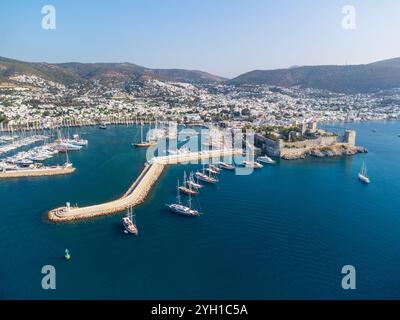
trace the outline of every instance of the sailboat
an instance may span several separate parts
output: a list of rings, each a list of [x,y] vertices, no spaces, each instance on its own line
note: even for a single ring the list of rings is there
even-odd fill
[[[205,174],[205,169],[203,166],[203,172],[199,172],[199,171],[195,173],[195,177],[199,180],[207,183],[214,184],[218,182],[220,181],[217,178],[213,177],[212,176],[210,171],[208,171],[209,175]]]
[[[184,182],[182,186],[179,186],[179,181],[178,184],[178,190],[182,193],[186,194],[187,195],[194,196],[198,195],[199,192],[195,189],[191,186],[193,185],[187,183],[188,181],[187,176],[185,171],[184,173]]]
[[[149,147],[154,145],[156,143],[153,141],[144,141],[143,136],[143,123],[141,126],[141,139],[140,143],[132,144],[136,147],[141,147],[141,148],[145,147]]]
[[[188,205],[189,206],[185,206],[181,204],[180,195],[180,193],[178,189],[177,194],[176,203],[170,204],[166,204],[166,205],[170,210],[170,211],[179,215],[181,215],[189,217],[196,217],[200,215],[200,212],[191,208],[191,197],[189,194]],[[178,183],[178,188],[179,186],[179,181]]]
[[[215,175],[217,175],[221,173],[221,169],[216,166],[212,164],[209,164],[207,169],[206,170],[211,173]]]
[[[203,185],[200,184],[196,182],[194,176],[193,172],[191,172],[189,178],[186,183],[187,185],[193,189],[197,189],[196,190],[203,188]]]
[[[64,168],[69,168],[73,167],[73,164],[69,161],[68,152],[66,149],[66,161],[64,165]]]
[[[231,164],[230,164],[223,162],[219,162],[219,168],[226,170],[231,170],[229,171],[235,170],[235,167]]]
[[[363,163],[362,167],[358,175],[359,180],[364,183],[366,184],[370,184],[370,180],[367,174],[367,167],[363,161]]]
[[[132,211],[133,213],[132,207],[129,207],[127,211],[127,216],[122,219],[125,230],[125,232],[130,234],[137,235],[138,235],[138,229],[136,225],[134,217]]]

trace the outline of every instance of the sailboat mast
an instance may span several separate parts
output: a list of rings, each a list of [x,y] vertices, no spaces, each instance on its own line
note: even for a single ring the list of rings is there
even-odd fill
[[[180,197],[179,183],[179,179],[178,178],[177,189],[177,200],[178,204],[181,204]]]

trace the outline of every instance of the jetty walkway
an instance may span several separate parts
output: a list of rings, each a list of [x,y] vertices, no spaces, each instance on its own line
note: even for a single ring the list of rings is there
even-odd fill
[[[203,161],[209,159],[224,157],[228,157],[242,154],[242,149],[225,149],[221,150],[215,150],[187,153],[160,157],[156,157],[149,161],[139,176],[124,195],[120,198],[106,203],[84,207],[71,207],[67,202],[66,206],[54,209],[48,212],[48,220],[55,222],[67,222],[91,218],[113,214],[127,210],[127,208],[136,206],[144,202],[153,187],[158,180],[167,165],[185,163],[199,161]]]
[[[0,179],[11,179],[15,178],[34,177],[54,176],[61,175],[66,175],[75,172],[76,168],[72,167],[57,166],[55,167],[49,167],[30,169],[25,169],[6,171],[0,171]]]

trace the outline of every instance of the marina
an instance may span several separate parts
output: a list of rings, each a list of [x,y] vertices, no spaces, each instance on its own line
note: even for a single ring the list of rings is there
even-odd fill
[[[12,141],[12,143],[9,143],[4,145],[0,145],[0,155],[6,153],[10,152],[15,150],[35,143],[46,139],[49,137],[42,135],[33,135],[23,138],[17,138],[7,139],[5,140],[9,142]],[[3,140],[4,142],[4,137]]]
[[[74,134],[73,139],[69,139],[62,138],[60,131],[58,129],[58,138],[53,142],[49,143],[50,136],[34,136],[24,139],[24,143],[17,143],[18,148],[28,146],[43,141],[43,145],[36,146],[28,150],[19,152],[0,159],[0,179],[8,179],[15,178],[53,176],[69,174],[75,172],[76,168],[70,162],[68,156],[68,151],[80,151],[84,146],[88,146],[88,140],[81,139],[78,134]],[[60,153],[65,154],[65,161],[63,165],[58,164],[46,165],[43,163],[47,162]],[[10,153],[17,148],[11,150],[8,147],[6,154]]]

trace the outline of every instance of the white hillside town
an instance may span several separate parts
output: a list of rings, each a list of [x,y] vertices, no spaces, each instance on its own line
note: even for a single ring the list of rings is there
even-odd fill
[[[200,84],[192,84],[149,79],[142,81],[140,85],[133,85],[128,88],[115,88],[105,87],[98,83],[88,87],[77,85],[67,87],[62,84],[46,80],[35,75],[16,74],[0,86],[0,130],[46,128],[70,125],[94,125],[102,122],[121,123],[128,121],[176,121],[180,123],[205,123],[212,122],[223,123],[230,127],[242,127],[246,125],[289,125],[293,123],[307,122],[312,120],[324,123],[400,119],[400,89],[396,89],[362,94],[348,94],[296,87],[286,88],[252,85],[235,86],[222,83]]]

